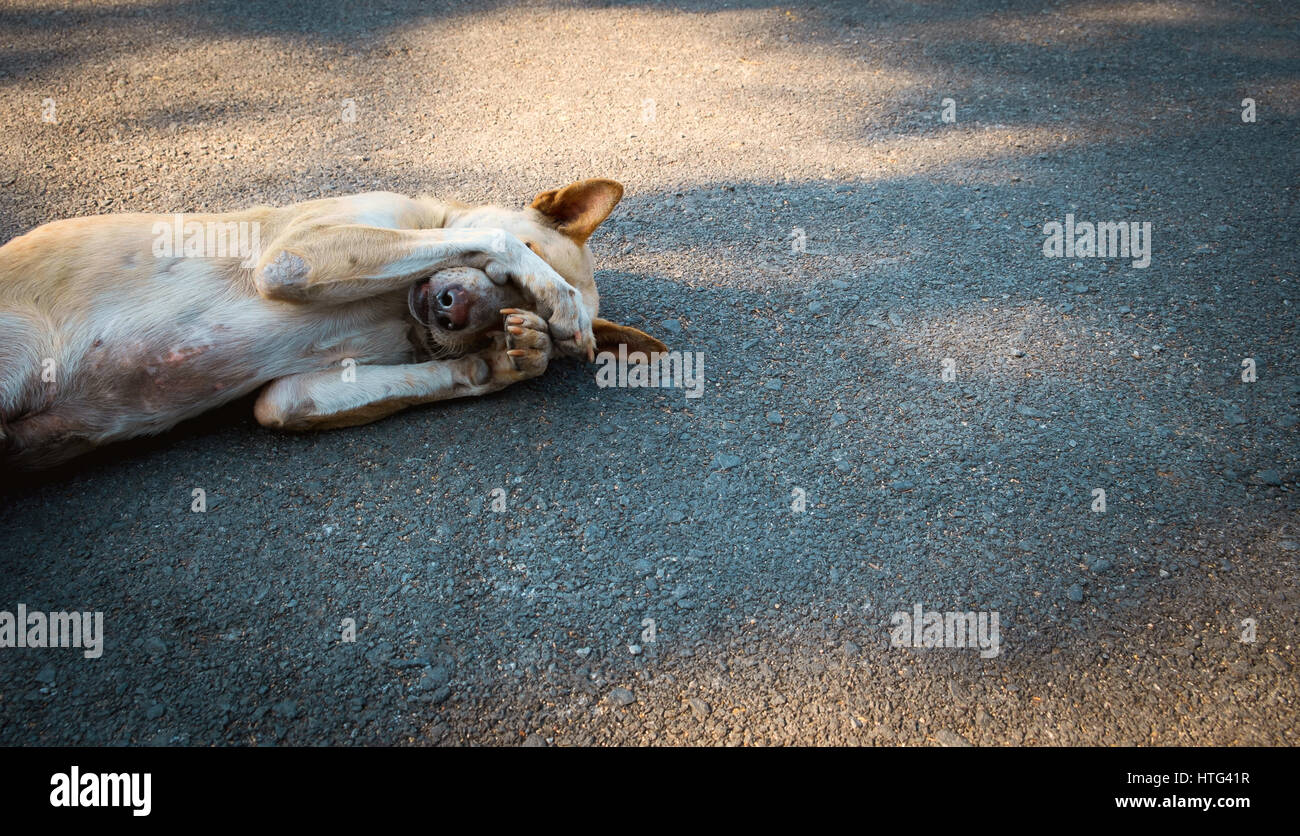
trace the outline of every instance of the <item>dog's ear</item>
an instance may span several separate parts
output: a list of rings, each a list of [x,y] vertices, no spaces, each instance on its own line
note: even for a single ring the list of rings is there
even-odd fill
[[[598,351],[617,351],[620,344],[626,344],[628,354],[635,352],[667,352],[667,346],[657,339],[633,327],[620,325],[600,318],[592,319],[592,330],[596,340]]]
[[[542,192],[535,197],[530,206],[555,221],[558,230],[568,236],[581,247],[591,234],[609,215],[621,199],[624,188],[616,181],[605,179],[589,179],[573,183],[561,189]]]

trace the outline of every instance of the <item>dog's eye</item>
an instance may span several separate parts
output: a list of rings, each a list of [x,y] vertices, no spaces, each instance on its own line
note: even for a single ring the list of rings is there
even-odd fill
[[[526,241],[525,243],[527,247],[540,257],[544,255],[543,254],[539,245],[532,241]]]

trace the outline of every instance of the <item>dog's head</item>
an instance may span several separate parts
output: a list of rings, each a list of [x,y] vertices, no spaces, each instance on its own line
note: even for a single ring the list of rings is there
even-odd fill
[[[593,262],[586,241],[619,203],[624,190],[619,183],[606,179],[589,179],[538,194],[527,208],[509,209],[495,206],[453,207],[448,212],[446,228],[476,227],[501,229],[518,237],[578,291],[592,321],[598,350],[616,350],[619,344],[627,344],[629,352],[667,351],[662,342],[639,330],[598,318],[599,296],[595,284]],[[532,308],[532,302],[516,286],[495,286],[483,272],[470,268],[443,270],[413,288],[409,297],[413,315],[428,325],[432,341],[445,353],[460,353],[500,323],[502,307]]]

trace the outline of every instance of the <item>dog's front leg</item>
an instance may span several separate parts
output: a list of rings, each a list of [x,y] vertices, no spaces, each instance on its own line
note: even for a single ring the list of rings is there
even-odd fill
[[[289,376],[272,382],[263,390],[255,405],[255,417],[263,426],[291,430],[329,429],[365,424],[387,416],[412,405],[487,394],[544,373],[553,349],[545,321],[531,312],[510,309],[506,316],[506,334],[495,335],[492,348],[459,359],[393,366],[363,366]]]
[[[406,230],[318,220],[296,224],[277,237],[264,252],[254,273],[255,286],[262,297],[282,301],[344,303],[403,288],[439,270],[460,265],[480,268],[497,284],[513,282],[535,299],[541,314],[547,319],[558,349],[565,354],[593,356],[595,347],[590,318],[577,291],[517,237],[498,229],[444,229]]]

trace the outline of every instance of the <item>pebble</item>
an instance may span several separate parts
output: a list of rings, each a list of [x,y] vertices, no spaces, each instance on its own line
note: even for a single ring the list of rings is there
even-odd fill
[[[729,470],[743,463],[741,457],[731,454],[718,453],[714,459],[715,466],[722,470]]]
[[[625,688],[620,687],[612,690],[608,696],[608,700],[613,704],[619,706],[626,706],[635,702],[635,697],[632,691]]]
[[[935,739],[941,747],[970,747],[973,745],[964,737],[957,733],[947,729],[943,729],[935,733]]]
[[[1256,478],[1265,485],[1274,486],[1281,486],[1283,483],[1283,478],[1279,471],[1273,469],[1261,470],[1256,474]]]
[[[1067,596],[1071,602],[1080,603],[1084,600],[1084,592],[1083,587],[1077,583],[1068,588]]]

